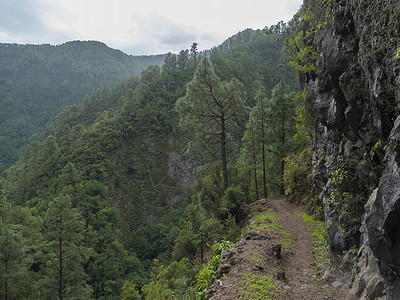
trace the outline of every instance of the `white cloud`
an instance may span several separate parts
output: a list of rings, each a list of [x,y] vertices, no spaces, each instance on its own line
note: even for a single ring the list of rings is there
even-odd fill
[[[167,18],[156,13],[154,13],[143,17],[141,16],[132,16],[132,26],[126,39],[120,43],[119,47],[121,47],[130,53],[140,54],[147,53],[154,54],[159,53],[174,52],[176,53],[183,49],[188,49],[193,42],[197,42],[204,49],[213,47],[214,46],[226,37],[221,34],[216,34],[212,32],[204,32],[192,25],[187,25],[175,22]]]
[[[102,41],[112,47],[121,49],[131,54],[152,54],[178,51],[189,48],[193,42],[197,42],[200,49],[210,48],[217,45],[227,38],[246,28],[258,29],[275,24],[281,20],[288,21],[301,5],[302,0],[249,0],[245,3],[241,0],[203,0],[199,2],[190,2],[179,0],[66,0],[0,0],[0,37],[2,42],[35,43],[60,43],[74,39]]]

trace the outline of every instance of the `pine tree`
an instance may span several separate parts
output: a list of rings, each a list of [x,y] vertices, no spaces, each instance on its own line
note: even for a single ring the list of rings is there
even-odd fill
[[[190,55],[193,61],[195,66],[197,65],[197,60],[198,52],[197,48],[198,44],[194,42],[191,47],[190,51]]]
[[[205,152],[214,157],[219,150],[221,159],[223,172],[223,182],[225,191],[228,186],[227,152],[228,144],[228,134],[237,120],[236,117],[240,115],[243,111],[244,104],[243,89],[242,85],[238,80],[234,79],[229,82],[221,82],[215,73],[212,65],[210,61],[207,57],[203,57],[198,65],[193,79],[188,83],[187,88],[186,95],[178,100],[176,104],[176,109],[180,115],[180,126],[191,134],[191,144],[197,153],[197,155],[204,156]]]
[[[141,297],[137,289],[136,288],[136,284],[130,281],[125,281],[123,286],[122,289],[122,299],[120,300],[140,300],[141,298]]]
[[[255,98],[257,103],[252,112],[253,117],[257,120],[255,123],[256,124],[257,138],[258,142],[261,143],[262,155],[261,159],[262,163],[263,184],[264,198],[267,198],[267,191],[266,168],[266,125],[267,127],[266,120],[266,102],[267,100],[265,92],[265,87],[261,86],[258,91]],[[272,124],[269,125],[272,126]]]
[[[264,87],[260,86],[255,96],[256,104],[251,110],[246,131],[243,138],[242,159],[246,161],[253,166],[254,179],[257,187],[257,170],[259,165],[262,165],[263,196],[267,198],[267,175],[270,178],[279,178],[278,183],[280,195],[284,193],[283,181],[284,163],[284,159],[293,149],[294,144],[293,139],[295,132],[295,108],[294,93],[288,93],[288,87],[282,79],[274,88],[270,99],[267,98]],[[271,166],[279,166],[274,170]],[[273,183],[270,179],[268,183]]]
[[[39,282],[40,286],[44,288],[46,294],[53,299],[54,295],[59,299],[68,299],[78,297],[81,299],[86,299],[90,298],[91,288],[86,285],[86,275],[83,268],[83,264],[87,261],[89,253],[89,249],[80,245],[83,238],[84,222],[77,210],[71,207],[71,200],[69,196],[57,196],[50,204],[44,222],[45,230],[44,235],[46,242],[43,248],[46,264],[44,278]]]
[[[221,238],[222,226],[220,221],[214,217],[208,215],[201,202],[199,194],[192,197],[192,203],[187,206],[186,211],[186,218],[181,219],[180,225],[181,229],[176,239],[175,243],[173,256],[179,260],[185,257],[192,258],[190,259],[200,258],[200,262],[203,262],[205,249],[219,238]]]
[[[284,184],[283,180],[284,168],[284,159],[290,152],[293,148],[294,144],[293,139],[296,129],[296,115],[295,110],[296,106],[294,93],[290,93],[284,80],[282,80],[272,89],[272,96],[269,101],[267,116],[267,122],[269,125],[267,128],[268,151],[274,154],[279,162],[279,178],[280,194],[284,195]]]
[[[32,217],[29,209],[11,205],[7,200],[0,195],[0,299],[21,299],[34,298],[36,294],[34,288],[34,277],[33,272],[30,268],[34,261],[34,256],[39,246],[40,237],[39,230],[39,222],[37,218]]]
[[[257,92],[255,97],[256,105],[251,109],[249,119],[246,126],[246,130],[243,138],[242,155],[249,155],[248,161],[253,167],[254,178],[257,198],[258,198],[258,167],[261,163],[262,169],[262,178],[263,190],[262,195],[265,199],[267,197],[266,160],[267,142],[266,138],[267,130],[267,114],[268,100],[265,94],[265,88],[261,85]]]
[[[187,50],[181,50],[177,58],[177,67],[179,72],[183,72],[184,71],[188,68],[189,60],[189,51]]]
[[[250,178],[252,175],[254,179],[255,196],[257,197],[253,200],[258,200],[260,195],[259,191],[258,180],[258,154],[256,142],[255,129],[255,125],[250,118],[246,126],[246,130],[242,139],[243,147],[242,145],[241,152],[238,162],[240,164],[240,168],[239,168],[241,172],[245,173],[244,177]],[[251,183],[249,180],[248,185],[250,190]]]

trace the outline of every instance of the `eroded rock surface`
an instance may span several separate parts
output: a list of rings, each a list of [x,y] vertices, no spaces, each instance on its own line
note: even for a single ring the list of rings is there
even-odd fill
[[[397,54],[400,47],[400,2],[396,0],[336,0],[328,1],[332,6],[315,5],[315,1],[305,1],[305,5],[311,9],[316,17],[315,24],[327,24],[316,32],[309,42],[318,56],[315,62],[316,71],[302,75],[302,83],[307,91],[306,102],[309,113],[312,115],[313,167],[314,186],[321,191],[320,199],[323,203],[331,248],[338,253],[349,250],[354,244],[361,247],[355,272],[352,299],[373,299],[381,297],[388,299],[399,299],[400,245],[400,176],[399,172],[400,150],[400,121],[396,120],[400,110],[400,59]],[[341,174],[344,179],[339,181]]]

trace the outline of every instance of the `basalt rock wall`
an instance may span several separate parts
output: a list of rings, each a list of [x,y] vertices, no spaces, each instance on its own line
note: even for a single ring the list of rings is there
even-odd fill
[[[313,62],[316,70],[300,75],[305,91],[306,106],[308,110],[313,143],[313,176],[315,188],[321,191],[320,199],[323,203],[328,232],[328,238],[334,252],[341,253],[355,246],[360,248],[359,258],[368,256],[367,261],[374,260],[379,267],[383,284],[378,284],[374,294],[393,299],[399,279],[400,266],[400,123],[398,119],[400,108],[400,2],[396,0],[332,0],[328,1],[304,0],[304,9],[312,12],[314,19],[304,26],[306,31],[313,32],[305,40],[305,45],[311,45],[317,57]],[[362,294],[370,297],[361,284],[359,290],[354,293],[355,299]],[[359,267],[357,275],[361,276],[367,270]]]

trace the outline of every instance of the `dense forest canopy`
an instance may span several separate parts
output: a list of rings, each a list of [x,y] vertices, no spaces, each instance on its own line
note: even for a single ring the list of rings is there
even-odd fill
[[[121,80],[134,75],[138,75],[149,65],[162,65],[165,55],[151,56],[130,56],[118,50],[111,49],[102,43],[93,41],[83,42],[75,41],[56,46],[48,45],[29,45],[7,44],[0,43],[0,103],[1,107],[0,116],[0,162],[8,166],[18,158],[18,149],[29,141],[30,135],[39,133],[48,125],[54,122],[55,117],[65,106],[82,102],[84,96],[104,86],[112,86]]]
[[[61,105],[70,104],[58,114],[56,124],[49,126],[19,150],[19,160],[0,174],[0,296],[7,299],[70,299],[77,292],[82,299],[164,299],[174,295],[178,299],[191,299],[204,297],[204,289],[194,288],[206,271],[201,267],[212,244],[223,239],[235,242],[239,234],[238,224],[243,217],[243,204],[257,200],[264,190],[264,196],[282,193],[285,169],[284,158],[305,149],[306,145],[304,122],[296,122],[296,115],[302,117],[303,109],[292,93],[298,91],[296,74],[286,65],[284,47],[286,35],[281,32],[245,30],[209,51],[198,53],[196,43],[177,54],[167,53],[162,66],[150,65],[139,76],[128,77],[134,66],[151,62],[146,56],[136,61],[99,43],[68,43],[58,47],[1,45],[0,50],[4,59],[7,47],[15,47],[15,63],[2,70],[16,75],[27,70],[36,78],[23,77],[17,84],[12,76],[0,84],[2,99],[9,109],[2,118],[3,136],[13,136],[4,123],[22,119],[25,124],[45,125]],[[13,107],[19,103],[10,91],[18,88],[39,95],[45,105],[45,98],[58,101],[53,108],[33,121],[34,113],[25,120]],[[45,64],[46,70],[26,63],[46,58],[61,65]],[[103,86],[82,101],[72,101],[88,89],[99,87]],[[26,141],[31,131],[23,131],[14,137]],[[62,95],[64,85],[74,89],[77,94]],[[224,241],[215,253],[231,244]],[[40,111],[39,105],[30,103],[35,111]],[[121,80],[116,84],[111,84],[119,75]],[[204,116],[211,116],[217,121],[206,120]],[[77,68],[63,69],[71,63]]]

